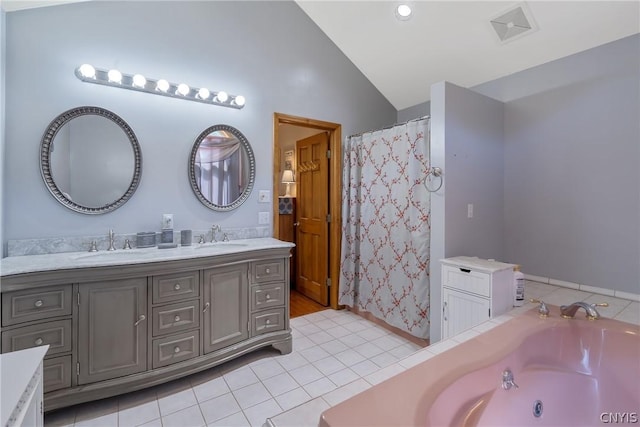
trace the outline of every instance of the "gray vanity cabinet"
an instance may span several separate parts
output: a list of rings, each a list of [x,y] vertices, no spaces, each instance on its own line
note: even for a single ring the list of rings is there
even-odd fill
[[[147,307],[147,278],[103,281],[92,283],[79,283],[79,297],[78,340],[78,385],[86,384],[145,371],[147,367],[147,338],[148,334]]]
[[[208,353],[245,340],[249,337],[248,318],[248,263],[208,269],[204,271],[204,354]]]

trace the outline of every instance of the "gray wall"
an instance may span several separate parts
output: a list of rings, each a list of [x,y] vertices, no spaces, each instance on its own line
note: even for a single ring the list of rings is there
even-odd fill
[[[4,205],[6,207],[4,187],[6,168],[4,165],[5,151],[5,126],[6,86],[5,81],[6,65],[6,12],[0,7],[0,242],[4,242]],[[3,252],[0,247],[0,257]]]
[[[594,286],[635,293],[640,292],[640,118],[640,35],[635,35],[479,86],[473,89],[505,101],[505,261],[522,263],[525,273]]]
[[[534,275],[638,294],[640,287],[640,120],[640,35],[635,35],[471,88],[475,91],[504,102],[504,261],[522,264],[524,272]],[[417,117],[430,106],[428,102],[404,110],[398,122]],[[435,94],[432,87],[431,99],[433,140],[436,118]]]
[[[408,121],[417,118],[430,115],[430,101],[429,101],[398,111],[397,116],[397,122],[400,123]]]
[[[442,82],[431,86],[431,164],[442,168],[444,177],[442,189],[432,194],[431,203],[431,314],[431,341],[438,341],[441,336],[441,324],[440,320],[441,302],[440,285],[441,279],[439,259],[463,255],[483,258],[504,259],[503,209],[504,203],[504,148],[503,131],[504,103],[447,82]],[[473,204],[473,217],[468,219],[467,204]]]
[[[162,213],[174,213],[174,228],[207,228],[214,223],[227,227],[257,226],[257,210],[271,210],[267,204],[257,204],[258,189],[272,190],[272,157],[273,113],[280,112],[343,124],[343,135],[378,128],[395,120],[397,112],[294,2],[152,2],[107,2],[97,1],[7,13],[6,117],[5,198],[3,205],[5,224],[3,243],[10,239],[105,233],[112,227],[119,233],[159,229]],[[47,191],[40,176],[38,158],[40,140],[48,123],[62,111],[81,105],[95,105],[111,110],[128,122],[138,137],[143,155],[142,179],[137,191],[125,205],[110,214],[93,216],[74,213],[56,202]],[[219,122],[239,128],[251,142],[257,160],[256,187],[247,202],[235,211],[223,213],[214,212],[201,205],[192,192],[187,179],[187,160],[195,138],[202,130]],[[122,72],[135,73],[245,95],[248,104],[242,111],[84,83],[75,78],[74,69],[84,62],[100,68],[118,67]]]

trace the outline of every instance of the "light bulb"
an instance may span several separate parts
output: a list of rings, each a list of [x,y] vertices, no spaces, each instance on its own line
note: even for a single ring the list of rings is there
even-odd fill
[[[234,103],[239,106],[244,106],[246,101],[244,96],[240,95],[239,95],[234,98]]]
[[[190,90],[189,86],[183,83],[182,83],[178,85],[176,93],[181,95],[186,96],[190,91]]]
[[[170,86],[168,81],[163,79],[161,79],[157,81],[156,86],[156,90],[158,90],[162,92],[167,92]]]
[[[82,76],[86,78],[95,78],[96,74],[96,71],[94,67],[89,64],[84,64],[79,67],[79,71]]]
[[[228,95],[226,92],[222,91],[221,91],[216,94],[216,101],[222,103],[226,102],[228,99]]]
[[[401,4],[397,6],[396,11],[396,15],[398,19],[405,20],[409,18],[412,12],[411,8],[409,5],[405,4]]]
[[[109,82],[120,83],[121,83],[122,79],[122,73],[115,69],[109,70],[108,77]]]
[[[143,75],[139,74],[137,74],[133,76],[132,81],[134,87],[137,87],[144,88],[146,84],[146,79]]]
[[[198,97],[203,100],[208,98],[210,95],[210,91],[206,88],[200,88],[198,92]]]

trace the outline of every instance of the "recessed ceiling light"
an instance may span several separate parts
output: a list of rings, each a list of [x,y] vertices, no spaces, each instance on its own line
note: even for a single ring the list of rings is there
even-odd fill
[[[396,17],[400,20],[406,20],[410,18],[412,11],[410,6],[406,4],[401,4],[397,6],[396,11]]]

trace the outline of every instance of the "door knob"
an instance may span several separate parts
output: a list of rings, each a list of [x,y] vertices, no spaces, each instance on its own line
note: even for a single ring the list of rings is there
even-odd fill
[[[134,323],[134,326],[138,326],[140,323],[141,322],[145,320],[146,318],[147,317],[143,314],[141,315],[140,315],[138,320]]]
[[[294,222],[293,225],[294,227],[298,227],[300,223],[298,222]]]

